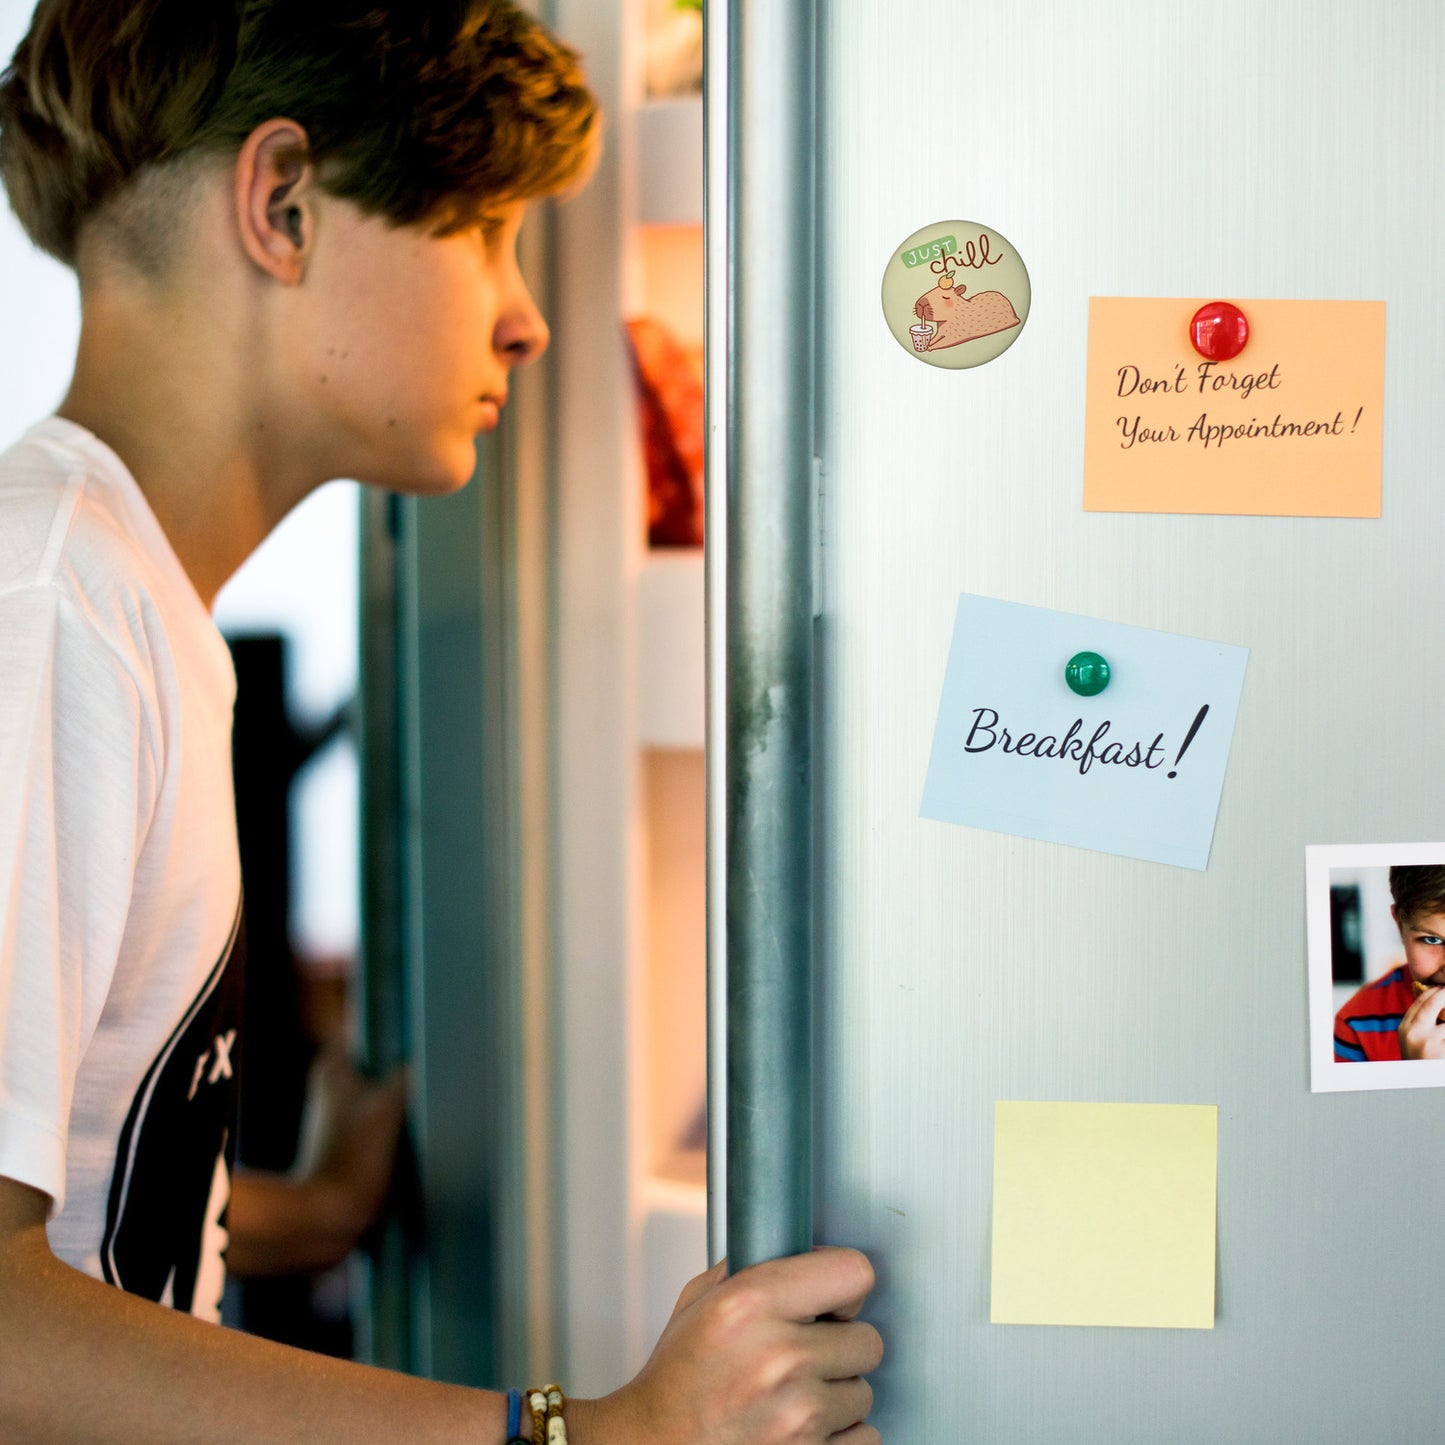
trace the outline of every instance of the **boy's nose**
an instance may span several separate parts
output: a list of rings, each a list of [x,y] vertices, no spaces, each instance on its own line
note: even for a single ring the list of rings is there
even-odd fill
[[[545,351],[550,343],[550,329],[527,289],[523,288],[516,301],[499,320],[495,342],[496,348],[509,368],[526,365],[538,359]]]

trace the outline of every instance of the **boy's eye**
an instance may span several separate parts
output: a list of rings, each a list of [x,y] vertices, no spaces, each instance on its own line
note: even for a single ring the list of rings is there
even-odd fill
[[[1417,942],[1427,945],[1440,945],[1445,942],[1440,936],[1429,934],[1417,936]]]

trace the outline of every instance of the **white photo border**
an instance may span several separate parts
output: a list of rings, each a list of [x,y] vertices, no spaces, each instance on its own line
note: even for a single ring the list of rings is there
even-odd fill
[[[1314,845],[1306,846],[1306,896],[1310,1029],[1311,1091],[1316,1093],[1366,1090],[1445,1087],[1445,1060],[1421,1060],[1348,1063],[1334,1060],[1330,895],[1330,870],[1349,867],[1386,867],[1396,865],[1445,864],[1445,842],[1434,843]]]

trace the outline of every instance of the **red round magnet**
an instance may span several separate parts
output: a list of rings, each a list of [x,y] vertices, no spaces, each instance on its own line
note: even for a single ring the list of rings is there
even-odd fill
[[[1248,320],[1240,308],[1229,302],[1217,301],[1201,306],[1191,319],[1189,330],[1191,342],[1200,355],[1211,361],[1227,361],[1237,356],[1245,347],[1249,334]]]

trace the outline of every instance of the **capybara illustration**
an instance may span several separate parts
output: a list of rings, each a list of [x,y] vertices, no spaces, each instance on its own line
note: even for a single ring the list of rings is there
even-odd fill
[[[1021,324],[1013,305],[1002,292],[986,291],[972,297],[964,296],[965,287],[954,284],[951,275],[946,275],[938,286],[919,298],[914,309],[920,320],[932,323],[936,329],[927,349],[931,351],[953,346],[999,332]]]

